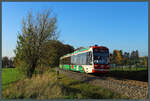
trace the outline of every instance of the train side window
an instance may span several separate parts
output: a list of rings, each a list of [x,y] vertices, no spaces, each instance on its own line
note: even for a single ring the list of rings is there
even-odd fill
[[[71,57],[67,57],[62,59],[62,64],[70,64],[71,62]]]
[[[72,56],[74,57],[73,62],[74,66],[76,63],[76,55]]]
[[[75,64],[75,56],[72,56],[73,60],[72,58],[72,64]]]
[[[71,64],[75,64],[73,63],[74,61],[74,56],[71,56]]]
[[[92,65],[92,52],[89,52],[89,63],[90,61],[89,65]]]
[[[87,65],[92,65],[92,52],[87,52]]]
[[[81,61],[82,63],[81,57],[82,59],[81,54],[78,55],[79,59],[78,64],[81,65],[82,64]]]
[[[82,66],[83,62],[83,54],[80,54],[80,63]]]
[[[78,59],[76,54],[75,57],[75,64],[78,64],[78,60],[77,62]]]
[[[77,65],[81,64],[80,63],[80,54],[78,54],[77,57]]]
[[[73,56],[73,62],[72,62],[75,66],[76,62],[76,56]]]
[[[80,56],[80,65],[84,64],[82,63],[83,61],[83,57],[81,53]]]
[[[70,66],[71,62],[71,57],[67,57],[67,64],[69,64]]]
[[[86,54],[88,53],[84,53],[83,56],[83,64],[86,65],[87,55]]]
[[[84,54],[81,54],[81,61],[82,65],[86,65],[86,53],[82,53]]]

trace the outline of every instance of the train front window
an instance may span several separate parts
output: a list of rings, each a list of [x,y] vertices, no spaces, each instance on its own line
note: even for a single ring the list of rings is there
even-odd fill
[[[107,51],[103,51],[99,50],[100,51],[93,51],[94,59],[94,64],[108,64],[109,54],[108,49]]]

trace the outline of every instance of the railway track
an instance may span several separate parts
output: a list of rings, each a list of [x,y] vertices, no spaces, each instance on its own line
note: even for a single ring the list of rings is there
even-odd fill
[[[148,99],[148,82],[144,82],[135,80],[121,79],[122,78],[118,79],[114,78],[116,77],[112,77],[108,75],[93,75],[89,74],[81,73],[70,71],[65,71],[60,69],[59,72],[65,74],[65,75],[74,79],[89,83],[93,85],[95,85],[103,87],[117,93],[123,94],[124,95],[130,99]]]

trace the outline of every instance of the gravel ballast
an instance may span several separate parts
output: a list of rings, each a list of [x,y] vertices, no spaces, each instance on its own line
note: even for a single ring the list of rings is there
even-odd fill
[[[127,97],[131,99],[148,99],[148,82],[145,82],[133,80],[126,80],[128,79],[124,80],[125,79],[121,80],[118,80],[113,77],[109,77],[99,76],[91,75],[83,73],[81,73],[70,71],[65,71],[60,69],[59,72],[66,75],[66,76],[77,80],[84,81],[93,85],[100,86],[104,88],[108,89],[114,92],[122,94]]]

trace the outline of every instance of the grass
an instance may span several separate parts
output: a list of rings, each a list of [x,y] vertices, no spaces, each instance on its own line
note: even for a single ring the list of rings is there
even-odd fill
[[[149,69],[145,68],[140,67],[139,69],[138,67],[136,71],[136,68],[130,68],[132,69],[128,68],[123,68],[125,69],[119,68],[110,68],[110,71],[108,75],[113,76],[111,77],[115,77],[119,79],[125,79],[136,80],[141,81],[148,82],[148,70]]]
[[[71,79],[67,77],[61,77],[63,78],[59,81],[61,82],[65,85],[62,86],[64,86],[63,88],[65,89],[64,94],[65,94],[67,95],[63,98],[68,99],[68,98],[71,99],[127,99],[127,97],[121,95],[113,92],[107,89],[101,88],[103,87],[95,86],[88,84],[85,82],[80,81]]]
[[[137,67],[130,67],[132,68],[128,67],[124,68],[120,67],[115,67],[117,68],[114,67],[109,69],[111,70],[109,71],[144,71],[149,69],[145,67],[141,67],[135,68]]]
[[[4,88],[8,87],[8,85],[17,81],[24,78],[22,74],[20,74],[18,70],[16,69],[18,68],[2,68],[2,89],[6,89]]]
[[[14,83],[10,84],[10,86],[4,90],[2,90],[2,99],[40,99],[44,100],[49,99],[120,99],[127,98],[119,94],[117,94],[111,91],[98,86],[94,86],[86,83],[86,82],[77,81],[65,76],[65,75],[60,74],[58,78],[55,71],[50,71],[48,72],[47,72],[42,75],[35,75],[30,79],[26,78],[22,80],[20,80]]]
[[[60,86],[59,85],[56,81],[56,75],[47,73],[46,73],[42,75],[36,75],[36,76],[34,75],[31,79],[27,78],[23,79],[25,80],[20,80],[17,82],[10,85],[9,88],[6,89],[2,91],[2,99],[49,99],[60,98],[62,97],[61,92],[62,91]]]

